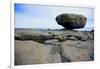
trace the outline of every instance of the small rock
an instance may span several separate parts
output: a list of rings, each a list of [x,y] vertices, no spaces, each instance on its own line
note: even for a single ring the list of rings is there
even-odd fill
[[[64,41],[66,40],[65,36],[62,34],[61,34],[57,36],[57,38],[59,42]]]

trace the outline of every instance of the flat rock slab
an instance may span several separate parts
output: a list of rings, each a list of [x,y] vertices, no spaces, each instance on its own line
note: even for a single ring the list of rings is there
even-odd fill
[[[94,42],[92,41],[83,41],[85,42],[79,41],[75,41],[67,40],[69,41],[65,41],[61,43],[61,51],[63,56],[67,59],[68,59],[73,62],[80,61],[91,61],[91,59],[92,61],[91,56],[95,56],[93,55],[94,49],[93,51],[94,47],[93,44],[94,46]]]
[[[27,65],[32,64],[37,64],[52,63],[57,63],[61,62],[60,55],[57,50],[58,50],[58,47],[57,47],[50,45],[46,46],[43,44],[33,41],[23,41],[15,40],[15,65],[25,65],[29,64]]]

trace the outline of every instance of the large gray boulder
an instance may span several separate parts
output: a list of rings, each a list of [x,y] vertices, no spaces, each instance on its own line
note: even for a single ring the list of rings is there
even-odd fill
[[[73,29],[84,28],[86,23],[87,18],[85,16],[78,14],[69,14],[65,13],[67,14],[61,14],[56,17],[56,19],[57,23],[67,29]]]

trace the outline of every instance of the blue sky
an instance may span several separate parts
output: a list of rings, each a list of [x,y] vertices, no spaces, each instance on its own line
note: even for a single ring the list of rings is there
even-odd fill
[[[88,30],[93,28],[94,26],[94,9],[92,8],[85,8],[73,7],[69,7],[65,6],[67,7],[55,6],[48,6],[29,4],[18,4],[16,3],[14,7],[15,9],[14,8],[15,18],[15,28],[41,28],[46,29],[50,28],[51,29],[59,29],[63,28],[62,26],[58,25],[55,19],[57,15],[64,13],[70,13],[81,14],[87,17],[87,22],[85,28],[82,29]]]

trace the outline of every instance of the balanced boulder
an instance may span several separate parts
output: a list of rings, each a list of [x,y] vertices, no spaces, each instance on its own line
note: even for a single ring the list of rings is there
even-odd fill
[[[56,19],[57,23],[67,29],[75,29],[84,28],[86,23],[87,18],[85,16],[78,14],[69,14],[65,13],[67,14],[61,14],[56,17]]]

